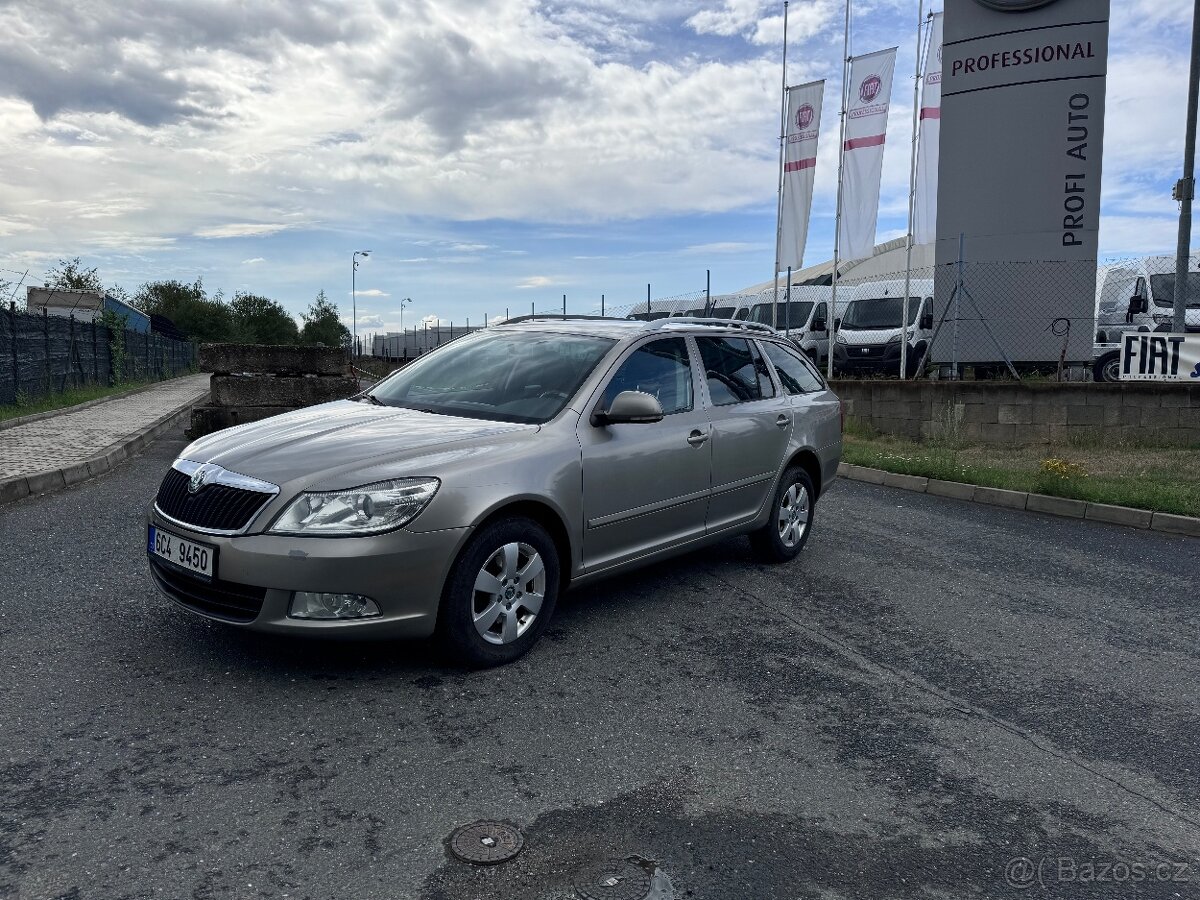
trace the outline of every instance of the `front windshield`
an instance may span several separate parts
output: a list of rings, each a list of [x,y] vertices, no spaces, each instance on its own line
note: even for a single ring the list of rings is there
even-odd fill
[[[1174,306],[1175,273],[1150,276],[1151,288],[1155,306],[1159,307],[1170,308]],[[1194,309],[1200,308],[1200,272],[1188,272],[1185,284],[1185,296],[1187,308]]]
[[[903,297],[885,297],[883,298],[857,299],[850,303],[842,319],[841,328],[858,329],[891,329],[900,327],[903,313],[902,307]],[[909,297],[909,325],[915,323],[922,301],[917,297]]]
[[[789,304],[782,302],[775,304],[777,315],[777,322],[772,321],[772,303],[757,304],[751,308],[748,320],[753,322],[780,327],[797,327],[805,324],[814,305],[812,301],[793,301]]]
[[[383,404],[448,415],[522,423],[544,423],[557,415],[616,341],[604,337],[521,331],[489,330],[458,340],[403,368],[370,391],[373,397]]]

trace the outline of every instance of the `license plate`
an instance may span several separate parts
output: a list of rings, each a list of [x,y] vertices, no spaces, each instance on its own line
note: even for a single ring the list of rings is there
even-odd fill
[[[217,548],[211,545],[185,539],[177,535],[150,525],[148,531],[148,553],[205,580],[211,580],[215,577]]]

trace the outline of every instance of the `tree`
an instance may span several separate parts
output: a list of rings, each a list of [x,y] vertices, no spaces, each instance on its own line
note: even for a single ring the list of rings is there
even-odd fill
[[[197,278],[193,284],[187,284],[173,279],[142,284],[133,299],[132,304],[149,315],[161,315],[171,320],[190,340],[200,342],[227,342],[233,338],[233,316],[229,306],[223,302],[220,291],[211,298],[206,295],[201,279]]]
[[[63,290],[85,290],[103,293],[104,289],[96,267],[86,268],[79,257],[75,257],[69,260],[60,258],[58,262],[58,267],[49,269],[45,276],[45,283],[48,287]]]
[[[230,305],[233,327],[233,336],[238,342],[258,344],[295,344],[299,339],[299,330],[295,321],[280,303],[260,295],[238,292]]]
[[[325,292],[321,290],[303,315],[304,324],[301,333],[301,342],[305,344],[320,344],[337,347],[348,347],[350,343],[350,332],[341,321],[337,305],[328,299]]]

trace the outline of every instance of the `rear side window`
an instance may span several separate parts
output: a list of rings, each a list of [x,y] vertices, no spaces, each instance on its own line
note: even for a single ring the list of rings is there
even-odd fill
[[[801,354],[775,342],[765,341],[763,345],[767,356],[775,367],[786,392],[790,395],[794,395],[824,390],[824,385],[813,369],[809,360]]]
[[[748,340],[739,338],[697,337],[697,343],[699,348],[711,399],[714,405],[725,405],[752,401],[774,396],[775,390],[770,378],[768,369],[762,357]]]
[[[693,382],[688,350],[684,337],[655,340],[637,349],[623,362],[605,390],[603,408],[608,409],[616,395],[624,391],[639,391],[651,394],[658,399],[665,415],[692,410],[693,406]]]

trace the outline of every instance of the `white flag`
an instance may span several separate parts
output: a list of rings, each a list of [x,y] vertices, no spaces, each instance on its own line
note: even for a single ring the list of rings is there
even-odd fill
[[[841,258],[848,260],[870,256],[874,249],[883,156],[896,52],[896,48],[892,48],[851,59],[843,154],[842,215],[839,236]]]
[[[915,204],[914,211],[914,243],[929,244],[936,240],[936,212],[940,130],[942,58],[942,13],[936,13],[933,18],[922,88],[920,110]]]
[[[791,266],[795,271],[802,268],[811,208],[824,84],[823,80],[788,89],[788,118],[785,134],[784,167],[776,259],[781,270]]]

